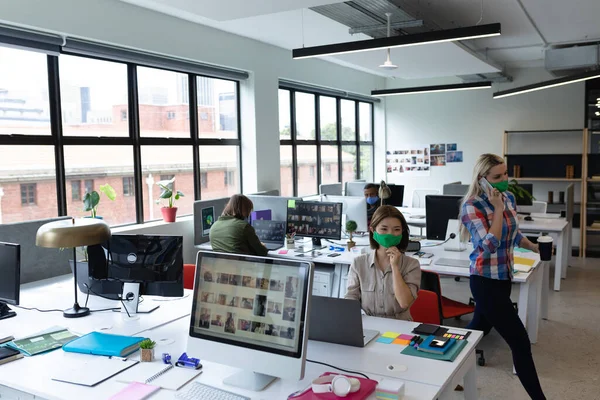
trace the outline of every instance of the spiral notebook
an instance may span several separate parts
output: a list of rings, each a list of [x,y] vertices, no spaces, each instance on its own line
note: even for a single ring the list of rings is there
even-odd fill
[[[203,371],[182,367],[177,367],[171,364],[165,364],[160,362],[140,363],[117,376],[117,381],[125,383],[137,382],[149,384],[170,390],[177,390],[199,375]]]

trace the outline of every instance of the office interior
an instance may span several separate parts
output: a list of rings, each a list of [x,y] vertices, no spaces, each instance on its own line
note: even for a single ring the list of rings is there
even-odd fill
[[[532,350],[547,397],[593,399],[599,388],[591,369],[598,346],[597,312],[600,242],[600,121],[599,31],[595,21],[600,5],[591,0],[576,4],[522,0],[509,2],[475,1],[424,2],[399,0],[219,2],[123,0],[12,0],[0,3],[0,241],[21,245],[21,306],[46,308],[43,289],[55,296],[50,307],[64,309],[72,305],[72,251],[36,247],[36,233],[46,223],[90,216],[83,203],[86,192],[99,191],[98,213],[114,235],[182,236],[182,264],[196,264],[199,250],[205,251],[210,240],[202,224],[202,210],[210,207],[216,220],[233,193],[247,194],[257,210],[272,210],[271,220],[288,221],[289,201],[338,201],[337,196],[361,197],[364,184],[385,182],[402,190],[401,201],[388,202],[406,213],[414,240],[430,241],[446,237],[444,215],[440,235],[433,239],[426,196],[464,196],[477,156],[491,152],[506,158],[509,176],[530,189],[535,201],[522,205],[522,223],[566,221],[555,233],[555,258],[548,266],[547,318],[539,318]],[[405,384],[406,398],[528,398],[512,370],[510,350],[495,331],[476,344],[486,353],[486,366],[472,365],[477,375],[474,392],[455,390],[457,382],[424,382],[392,375]],[[313,295],[343,297],[351,252],[346,246],[345,224],[340,222],[339,232],[324,238],[314,270]],[[330,45],[416,35],[417,45],[373,48],[366,51],[293,58],[294,51]],[[424,43],[422,34],[501,24],[501,33],[482,38]],[[468,272],[464,276],[440,275],[444,296],[469,304]],[[157,182],[174,179],[169,188],[185,194],[176,201],[177,221],[164,223],[160,210],[167,203]],[[57,313],[44,313],[43,327],[14,328],[21,336],[72,323]],[[139,329],[126,328],[119,333],[137,334],[153,327],[145,319],[172,311],[166,300],[156,312],[138,315]],[[176,345],[187,338],[188,323],[178,319],[161,328],[161,336],[177,335]],[[2,383],[0,395],[48,397],[48,393]],[[11,335],[16,318],[37,312],[8,305],[18,316],[0,320],[0,337]],[[443,320],[442,324],[464,329],[473,314]],[[513,283],[512,295],[515,305],[521,300],[525,283]],[[330,245],[342,247],[345,254],[327,260]],[[100,188],[109,183],[117,197],[112,201]],[[305,386],[324,371],[312,366]],[[367,237],[358,233],[359,251],[366,251]],[[527,231],[533,238],[545,233],[543,229]],[[0,367],[8,371],[23,360]],[[87,333],[88,327],[76,321],[76,327]],[[102,323],[92,329],[108,328],[113,323]],[[310,247],[308,238],[295,241]],[[106,307],[122,307],[107,300]],[[365,372],[363,366],[345,365]],[[386,60],[397,68],[384,68]],[[566,245],[556,245],[559,235]],[[82,290],[78,302],[86,301]]]

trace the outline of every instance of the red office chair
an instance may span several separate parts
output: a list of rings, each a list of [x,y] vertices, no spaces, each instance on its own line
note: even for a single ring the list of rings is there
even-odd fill
[[[457,318],[463,315],[469,314],[474,312],[475,308],[474,303],[466,304],[444,297],[441,291],[441,284],[439,276],[437,273],[429,271],[422,271],[421,278],[421,288],[427,290],[431,291],[437,294],[440,313],[440,319],[443,323],[444,319],[456,317]]]
[[[418,296],[410,308],[410,313],[414,321],[416,322],[439,325],[441,324],[438,297],[434,292],[422,289],[418,291]]]
[[[193,264],[184,264],[183,277],[184,288],[192,290],[194,288],[195,272],[196,266]]]

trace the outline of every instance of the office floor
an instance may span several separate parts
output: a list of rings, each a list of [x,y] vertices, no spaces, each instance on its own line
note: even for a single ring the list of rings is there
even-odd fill
[[[575,258],[568,272],[568,279],[562,281],[561,292],[549,291],[549,320],[541,322],[538,341],[532,348],[534,359],[543,389],[548,399],[600,399],[600,259],[586,259],[585,262]],[[477,367],[479,399],[506,399],[517,400],[529,398],[517,378],[512,372],[512,362],[510,349],[494,329],[489,335],[483,338],[479,348],[485,351],[486,367]],[[461,301],[467,302],[470,294],[468,280],[462,278],[459,283],[450,278],[443,278],[442,283],[442,291],[445,296]],[[465,326],[472,317],[468,315],[459,320],[445,320],[446,325]],[[518,298],[518,285],[513,285],[512,297],[515,302]],[[464,399],[463,395],[458,391],[451,399]],[[553,281],[554,272],[551,268],[549,280]]]

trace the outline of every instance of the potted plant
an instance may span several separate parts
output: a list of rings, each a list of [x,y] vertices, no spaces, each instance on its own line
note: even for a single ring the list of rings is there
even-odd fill
[[[515,197],[515,199],[519,204],[519,200],[535,200],[535,199],[531,193],[519,185],[518,181],[514,179],[513,179],[509,181],[508,191],[512,193]]]
[[[167,205],[161,208],[161,212],[163,216],[163,220],[166,222],[175,222],[176,219],[177,207],[173,207],[175,202],[185,195],[180,191],[173,191],[173,184],[175,180],[174,177],[169,180],[165,180],[157,182],[157,185],[163,190],[156,203],[160,203],[160,199],[167,200]]]
[[[91,211],[91,218],[97,218],[101,219],[103,218],[97,215],[97,210],[100,200],[100,195],[96,190],[86,193],[83,198],[84,211]],[[100,186],[99,190],[106,195],[109,200],[114,201],[116,198],[116,192],[109,184],[105,184]]]
[[[152,340],[147,338],[140,342],[141,355],[140,358],[141,362],[152,362],[154,359],[154,348],[156,344],[156,342]]]
[[[354,247],[355,247],[356,243],[352,240],[353,238],[353,233],[356,232],[357,228],[358,227],[356,222],[352,220],[348,220],[350,221],[347,221],[345,227],[347,232],[349,236],[349,241],[348,239],[347,246],[348,250],[349,250]]]

